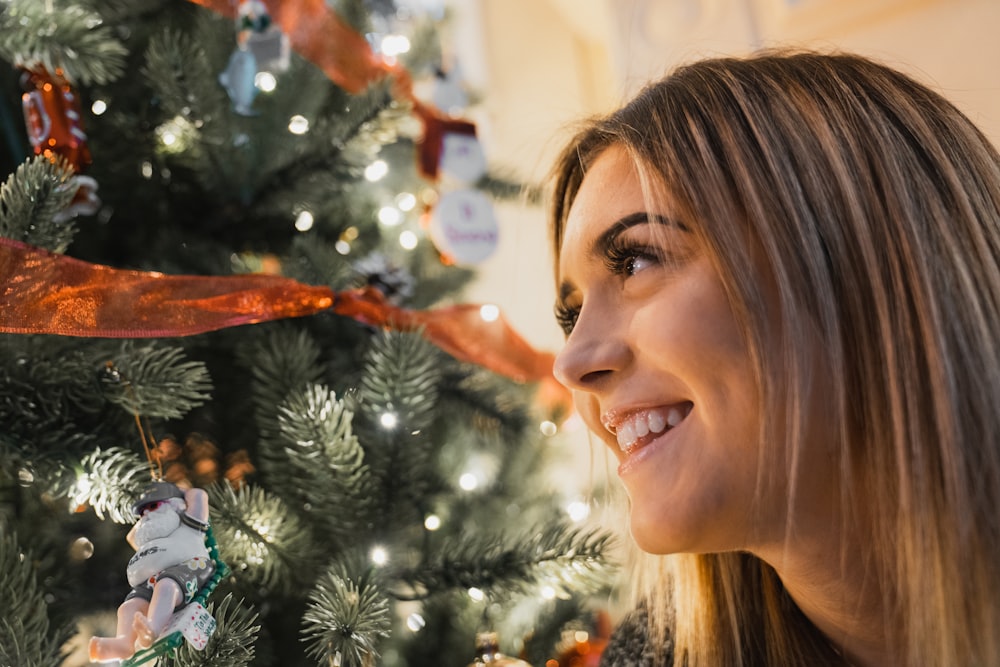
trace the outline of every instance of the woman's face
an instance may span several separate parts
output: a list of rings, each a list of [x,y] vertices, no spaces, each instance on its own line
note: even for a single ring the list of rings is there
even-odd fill
[[[623,150],[612,146],[597,158],[586,175],[569,212],[559,256],[559,319],[568,333],[567,344],[556,359],[555,376],[573,391],[577,408],[590,429],[602,439],[620,461],[618,473],[631,499],[631,532],[641,548],[652,553],[714,552],[748,548],[769,537],[751,526],[758,469],[760,423],[757,388],[747,348],[712,260],[686,225],[672,217],[669,206],[648,208],[634,166]],[[756,508],[783,525],[785,500],[763,498]]]

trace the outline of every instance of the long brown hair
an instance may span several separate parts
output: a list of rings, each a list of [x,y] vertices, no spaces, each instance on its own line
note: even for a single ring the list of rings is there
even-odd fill
[[[749,57],[706,60],[686,66],[646,88],[618,112],[589,122],[556,162],[551,219],[552,241],[558,254],[566,217],[590,163],[609,146],[621,146],[632,156],[650,190],[665,190],[680,218],[697,221],[697,232],[713,257],[745,335],[760,386],[762,415],[788,415],[779,425],[765,418],[761,443],[779,433],[804,448],[802,413],[815,353],[790,343],[776,355],[767,342],[773,335],[792,342],[819,335],[823,367],[830,377],[829,409],[839,425],[842,522],[856,526],[860,498],[868,515],[873,575],[885,602],[886,620],[903,637],[894,664],[915,666],[1000,665],[1000,240],[1000,157],[987,139],[950,102],[912,78],[865,58],[844,54],[766,52]],[[749,554],[666,556],[652,606],[659,627],[671,626],[677,666],[843,664],[842,658],[794,606],[771,567]],[[766,318],[759,268],[761,258],[778,295],[779,323]],[[779,459],[762,446],[762,470],[779,471],[795,480],[794,456]]]

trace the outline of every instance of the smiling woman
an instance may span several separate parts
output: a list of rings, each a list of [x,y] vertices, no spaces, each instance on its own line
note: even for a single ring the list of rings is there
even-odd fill
[[[578,412],[621,461],[618,472],[630,498],[631,533],[641,550],[664,556],[657,586],[636,592],[650,610],[654,640],[672,646],[675,665],[1000,665],[1000,570],[1000,359],[994,333],[1000,330],[1000,158],[981,133],[945,99],[898,72],[853,55],[766,53],[747,58],[697,62],[648,87],[620,111],[589,123],[566,148],[556,167],[552,233],[557,254],[557,318],[568,339],[556,362],[556,377],[574,391]]]

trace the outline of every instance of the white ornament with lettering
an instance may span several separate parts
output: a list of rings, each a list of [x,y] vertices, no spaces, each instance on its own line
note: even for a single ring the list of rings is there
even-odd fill
[[[495,252],[498,242],[498,226],[491,201],[480,191],[462,189],[445,193],[440,198],[433,213],[429,230],[431,238],[438,250],[459,265],[471,265],[479,263],[491,256]]]

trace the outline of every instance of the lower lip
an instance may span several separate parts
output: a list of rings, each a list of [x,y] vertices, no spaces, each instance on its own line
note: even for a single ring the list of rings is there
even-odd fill
[[[682,428],[686,420],[686,418],[675,426],[667,430],[643,446],[625,454],[626,458],[621,463],[618,468],[618,475],[622,477],[626,476],[647,459],[654,454],[656,450],[668,444],[668,441],[673,439],[674,434],[678,429]]]

